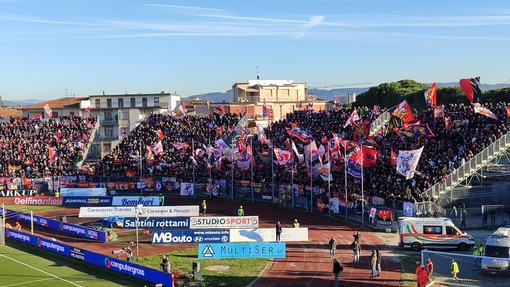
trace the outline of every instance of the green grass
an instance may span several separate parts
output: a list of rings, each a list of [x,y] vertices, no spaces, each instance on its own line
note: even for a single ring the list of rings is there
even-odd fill
[[[8,241],[6,246],[0,246],[0,270],[1,286],[27,286],[50,287],[82,286],[85,287],[91,286],[96,287],[119,287],[123,286],[138,287],[146,286],[146,282],[116,273],[91,265],[83,263],[73,259],[61,256],[56,256],[52,253],[27,245]]]
[[[260,272],[263,271],[271,260],[269,259],[203,259],[201,260],[197,259],[198,247],[189,249],[176,251],[167,253],[171,262],[172,272],[177,272],[181,274],[187,275],[192,273],[192,264],[194,260],[200,262],[200,267],[203,277],[203,281],[208,286],[217,286],[221,282],[227,283],[227,286],[246,286],[259,276]],[[138,262],[139,264],[160,270],[161,256],[140,257]],[[216,271],[206,270],[211,266],[226,266],[230,269],[223,271]]]
[[[30,211],[36,212],[41,211],[49,210],[62,209],[62,207],[60,206],[35,206],[17,205],[10,205],[6,206],[6,209],[13,210],[20,212],[26,213],[30,213]]]
[[[417,285],[415,270],[416,268],[416,261],[420,261],[421,259],[420,254],[422,253],[416,252],[418,253],[408,254],[400,254],[399,256],[401,261],[402,273],[401,281],[400,286],[405,287],[416,287]]]

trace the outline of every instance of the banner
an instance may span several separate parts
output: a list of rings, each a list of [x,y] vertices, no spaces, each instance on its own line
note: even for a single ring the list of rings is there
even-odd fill
[[[397,172],[403,175],[408,179],[412,178],[416,169],[423,150],[423,146],[419,149],[413,150],[400,150],[397,159]]]
[[[37,195],[37,190],[33,189],[29,190],[0,190],[0,197],[7,197],[26,196],[33,196]]]
[[[199,206],[197,205],[195,206],[153,206],[145,207],[145,206],[138,208],[139,217],[171,217],[194,216],[198,216],[199,212]],[[136,217],[135,214],[137,208],[132,206],[120,207],[113,206],[111,207],[80,207],[79,217],[83,217],[94,218],[115,216],[128,217]]]
[[[61,188],[60,191],[60,196],[106,196],[106,188]]]
[[[230,229],[230,242],[234,243],[237,242],[275,242],[276,240],[275,228],[256,228],[252,229]],[[301,241],[305,242],[309,240],[308,237],[308,228],[282,228],[282,232],[279,239],[283,242],[292,242]]]
[[[286,254],[286,247],[285,243],[239,243],[235,244],[199,244],[198,253],[198,258],[201,259],[236,258],[285,258]]]
[[[220,217],[211,217],[192,217],[190,220],[190,229],[209,229],[207,228],[216,229],[221,229],[244,228],[257,228],[259,224],[259,216],[242,216]]]
[[[14,201],[14,204],[19,205],[28,205],[47,206],[61,206],[63,201],[64,200],[60,197],[46,196],[24,196],[20,197],[16,197]]]
[[[143,217],[138,219],[138,227],[144,229],[189,229],[189,225],[190,217],[172,217],[168,218],[168,217],[163,218],[159,217]],[[123,225],[123,229],[136,229],[136,217],[124,217]]]
[[[152,244],[160,244],[183,243],[225,243],[229,242],[229,230],[173,230],[171,231],[154,231],[152,234]]]
[[[63,197],[63,200],[62,205],[65,206],[71,206],[75,207],[82,206],[111,206],[112,204],[112,198],[110,197],[82,197],[76,196],[78,197]]]
[[[183,196],[194,196],[194,184],[192,183],[186,183],[182,182],[180,185],[180,195]]]
[[[160,206],[159,197],[160,196],[114,196],[112,200],[112,205],[115,206],[135,206],[141,204],[145,206]]]

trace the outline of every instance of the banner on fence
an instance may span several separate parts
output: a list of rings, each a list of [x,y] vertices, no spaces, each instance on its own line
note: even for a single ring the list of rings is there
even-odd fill
[[[230,229],[230,242],[234,243],[237,242],[276,242],[275,228],[255,228],[253,229]],[[308,228],[283,228],[280,237],[280,241],[284,242],[299,241],[308,241]]]
[[[231,217],[192,217],[190,220],[190,229],[221,229],[244,228],[257,228],[259,223],[259,216],[233,216]]]
[[[197,216],[199,213],[199,205],[195,206],[145,206],[138,208],[138,217],[180,217]],[[135,212],[136,214],[137,207],[133,206],[112,206],[110,207],[80,207],[79,217],[90,217],[94,218],[101,217],[117,216],[128,217],[136,217]]]
[[[106,188],[61,188],[60,191],[60,196],[106,196]]]
[[[112,204],[112,198],[110,197],[90,197],[74,196],[72,197],[63,197],[63,200],[62,205],[65,206],[73,206],[77,207],[78,206],[111,206]]]
[[[160,244],[183,243],[225,243],[229,242],[229,230],[167,230],[162,231],[154,231],[152,234],[152,244]]]
[[[189,229],[189,225],[190,217],[168,217],[164,218],[156,217],[142,217],[138,219],[138,227],[145,229]],[[124,229],[131,229],[136,228],[136,217],[124,217],[123,226]]]
[[[199,244],[198,251],[198,259],[209,259],[232,258],[285,258],[286,254],[286,247],[285,243],[233,243],[221,244],[218,243],[214,244]]]

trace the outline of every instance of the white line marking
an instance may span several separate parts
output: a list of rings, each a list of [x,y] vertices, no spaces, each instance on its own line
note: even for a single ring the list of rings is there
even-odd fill
[[[37,282],[47,281],[49,280],[53,280],[56,278],[47,278],[43,279],[37,280],[25,282],[12,284],[8,285],[4,285],[0,286],[1,287],[6,287],[17,286],[22,285],[29,284]]]
[[[84,287],[75,283],[50,273],[22,262],[8,256],[1,254],[0,255],[0,256],[8,259],[18,263],[25,266],[33,269],[50,276],[57,279],[68,283],[74,286],[80,287]]]

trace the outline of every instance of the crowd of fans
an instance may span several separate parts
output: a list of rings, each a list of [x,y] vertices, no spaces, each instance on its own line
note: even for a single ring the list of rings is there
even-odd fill
[[[50,119],[44,120],[12,117],[8,120],[3,120],[0,124],[0,177],[14,177],[41,178],[47,176],[57,176],[73,174],[77,174],[76,164],[83,158],[83,147],[87,145],[96,121],[96,117],[83,118],[79,116],[63,116],[56,119]]]
[[[288,134],[285,128],[294,124],[309,131],[319,146],[324,144],[334,135],[347,140],[353,139],[356,128],[354,124],[343,127],[354,108],[338,107],[332,110],[317,112],[298,110],[288,114],[283,119],[271,123],[265,132],[269,142],[260,142],[255,134],[254,138],[244,131],[234,134],[246,145],[252,146],[254,161],[253,168],[242,170],[231,165],[231,156],[217,158],[211,155],[216,140],[232,135],[243,114],[214,114],[207,117],[187,116],[179,119],[169,114],[153,114],[140,124],[108,155],[95,165],[95,174],[101,176],[164,177],[174,177],[180,181],[205,182],[209,179],[239,179],[278,184],[310,184],[310,178],[307,174],[306,162],[294,164],[295,171],[291,173],[287,167],[271,166],[272,147],[290,150],[289,139],[295,143],[300,154],[307,143]],[[445,179],[452,170],[459,167],[494,141],[508,132],[510,124],[505,103],[484,105],[497,115],[497,120],[475,113],[471,105],[455,104],[445,106],[444,117],[435,118],[432,108],[419,113],[414,112],[415,119],[421,123],[427,123],[435,136],[410,137],[383,128],[373,136],[371,143],[378,151],[376,166],[364,168],[363,187],[364,195],[399,200],[431,200],[421,193],[434,184]],[[72,175],[81,172],[74,167],[81,154],[75,144],[76,140],[87,143],[89,133],[95,123],[95,118],[81,118],[72,116],[35,124],[15,119],[3,124],[0,133],[1,156],[0,169],[3,176],[23,175],[29,177],[38,177],[52,175]],[[330,184],[319,177],[313,179],[313,185],[325,188],[329,184],[333,194],[344,194],[346,181],[349,194],[355,196],[361,193],[361,179],[348,175],[346,180],[342,162],[332,162],[332,180]],[[390,162],[391,151],[411,150],[424,147],[418,166],[418,173],[411,179],[407,180],[396,172],[396,168]],[[380,115],[379,109],[357,108],[361,118],[360,123],[367,119],[373,120]],[[47,147],[55,147],[61,152],[58,164],[50,164]],[[248,126],[252,134],[256,133],[257,127]],[[21,170],[14,170],[8,166],[21,166]],[[154,149],[161,142],[161,150]],[[451,120],[446,125],[445,117]]]

